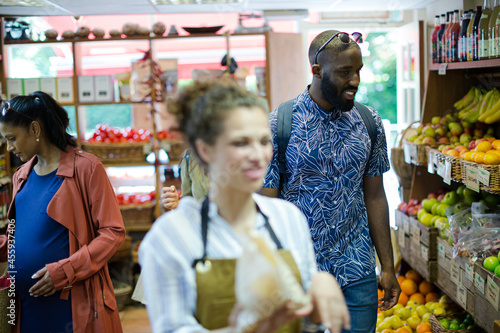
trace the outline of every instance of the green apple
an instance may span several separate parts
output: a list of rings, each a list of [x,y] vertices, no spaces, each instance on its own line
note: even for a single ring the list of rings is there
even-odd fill
[[[437,199],[438,198],[427,198],[423,200],[422,199],[422,204],[423,210],[424,208],[426,212],[431,213],[431,212],[433,205],[439,202]]]
[[[425,209],[423,208],[422,208],[418,210],[417,215],[417,220],[420,221],[422,215],[426,213],[427,213]]]
[[[463,203],[460,202],[458,203],[453,206],[453,214],[455,214],[467,208],[467,205]]]
[[[446,193],[441,203],[451,206],[454,205],[459,202],[459,197],[456,191],[448,191],[450,192]]]
[[[435,215],[428,213],[426,213],[422,215],[420,222],[424,225],[428,227],[432,227],[432,220],[434,216]]]
[[[440,204],[439,202],[438,202],[434,204],[431,209],[431,213],[434,215],[438,215],[438,208]]]
[[[441,203],[438,205],[437,212],[438,216],[442,217],[446,217],[446,212],[449,207],[450,209],[450,205],[445,203]]]
[[[494,272],[497,267],[500,263],[498,257],[496,256],[490,256],[486,258],[485,258],[483,262],[483,267],[492,272]]]

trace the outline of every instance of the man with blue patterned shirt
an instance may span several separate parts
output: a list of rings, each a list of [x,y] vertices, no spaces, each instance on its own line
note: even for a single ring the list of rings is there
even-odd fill
[[[381,120],[376,110],[369,108],[377,126],[377,139],[372,143],[361,116],[354,106],[354,99],[360,80],[360,71],[363,66],[361,51],[358,45],[348,34],[335,31],[325,31],[317,36],[310,45],[309,54],[313,77],[312,82],[305,91],[294,99],[293,106],[291,135],[286,153],[286,176],[281,193],[278,193],[280,175],[278,170],[276,133],[277,123],[277,109],[270,114],[270,122],[273,135],[274,153],[261,194],[275,197],[281,197],[297,205],[307,217],[316,252],[316,258],[320,269],[334,274],[342,288],[350,311],[352,327],[351,332],[375,332],[377,305],[377,280],[375,270],[375,246],[381,262],[382,269],[380,282],[385,292],[381,310],[389,309],[397,303],[401,289],[395,276],[389,223],[388,206],[383,184],[383,173],[389,170],[386,139]]]

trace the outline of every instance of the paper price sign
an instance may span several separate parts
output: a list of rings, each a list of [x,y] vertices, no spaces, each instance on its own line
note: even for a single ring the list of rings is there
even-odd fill
[[[442,63],[444,64],[440,64],[438,71],[438,75],[446,75],[447,63]]]
[[[475,286],[482,295],[484,295],[485,291],[485,282],[483,278],[478,274],[476,274],[475,277],[474,284]]]
[[[403,220],[402,215],[403,213],[401,211],[397,210],[395,212],[395,220],[396,226],[399,226],[397,227],[402,228],[402,218]]]
[[[462,306],[462,308],[466,309],[467,307],[467,291],[465,287],[460,283],[458,284],[457,285],[457,303]]]
[[[397,231],[398,237],[398,243],[400,247],[404,248],[405,246],[405,238],[403,230],[401,228]]]
[[[435,172],[434,169],[434,160],[435,152],[431,150],[429,150],[428,153],[428,172],[432,174],[436,173]]]
[[[445,248],[443,244],[439,243],[438,246],[438,256],[439,258],[444,260],[445,258]]]
[[[453,282],[458,285],[460,282],[460,269],[458,265],[456,264],[455,260],[452,260],[451,263],[450,280]]]
[[[465,276],[469,281],[474,282],[474,273],[473,266],[469,263],[467,263],[465,267]]]
[[[478,181],[486,186],[489,186],[490,178],[490,172],[486,170],[481,167],[479,167],[478,170]]]
[[[413,241],[418,244],[420,243],[420,229],[417,224],[412,224],[412,230],[411,230],[413,238]]]
[[[466,187],[477,192],[479,192],[478,172],[477,168],[469,165],[466,165]]]
[[[411,148],[410,150],[411,145],[409,144],[405,144],[404,147],[404,159],[405,163],[410,164],[411,164]]]
[[[499,298],[499,293],[500,289],[499,288],[490,276],[487,277],[486,295],[486,299],[492,304],[494,308],[498,311],[499,307],[498,308]]]
[[[405,215],[404,215],[402,220],[403,224],[403,229],[405,233],[409,235],[410,234],[409,229],[410,229],[410,225],[409,216]]]
[[[428,261],[429,259],[428,250],[429,249],[424,246],[421,246],[421,257],[424,261]]]
[[[436,165],[437,169],[436,173],[441,177],[444,179],[445,178],[445,174],[446,170],[445,169],[445,165],[442,163],[438,161]]]
[[[446,160],[444,164],[445,165],[445,169],[444,173],[443,180],[446,184],[451,185],[451,177],[452,167],[450,161]]]

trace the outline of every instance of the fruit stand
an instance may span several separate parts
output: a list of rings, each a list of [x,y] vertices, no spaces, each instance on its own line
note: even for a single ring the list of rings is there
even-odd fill
[[[404,261],[421,276],[435,285],[459,307],[452,310],[456,318],[451,320],[449,308],[442,314],[433,314],[429,321],[433,332],[447,332],[453,320],[462,321],[464,332],[477,331],[477,327],[466,328],[464,322],[473,320],[480,329],[494,333],[495,321],[500,319],[500,266],[499,262],[500,232],[495,234],[500,225],[500,157],[500,93],[497,89],[498,83],[493,81],[491,73],[500,72],[500,60],[486,60],[470,63],[449,63],[443,74],[438,65],[430,65],[420,125],[414,124],[415,135],[408,137],[404,143],[405,162],[415,165],[409,200],[401,203],[395,213],[397,241]]]

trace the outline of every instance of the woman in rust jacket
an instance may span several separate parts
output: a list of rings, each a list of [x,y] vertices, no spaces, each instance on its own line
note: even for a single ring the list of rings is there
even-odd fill
[[[9,289],[10,304],[15,304],[16,311],[10,311],[9,323],[14,324],[13,330],[17,332],[122,332],[121,325],[107,263],[124,239],[125,231],[115,195],[103,166],[96,157],[75,148],[76,142],[66,131],[69,121],[66,111],[50,96],[42,92],[36,92],[28,96],[17,96],[0,106],[0,133],[7,141],[7,149],[25,162],[13,176],[13,199],[8,213],[9,223],[6,236],[0,237],[0,259],[8,261],[11,285]]]

